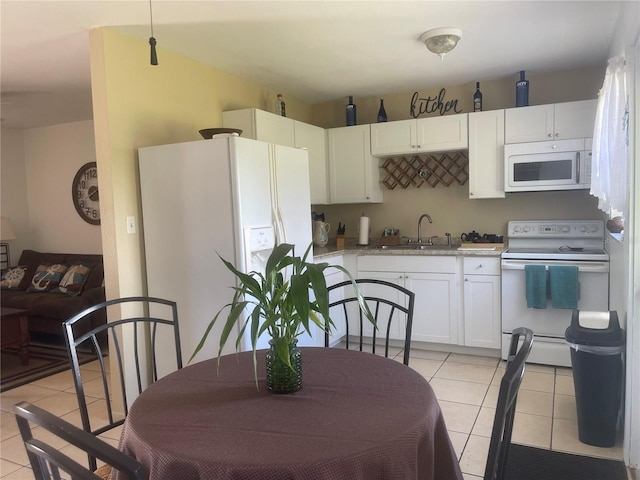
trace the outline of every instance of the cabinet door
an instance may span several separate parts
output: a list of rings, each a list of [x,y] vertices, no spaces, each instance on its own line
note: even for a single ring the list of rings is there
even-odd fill
[[[277,115],[259,109],[251,108],[246,109],[223,112],[223,126],[227,128],[237,128],[243,130],[242,137],[290,147],[294,147],[294,120]]]
[[[387,156],[391,155],[412,153],[416,151],[417,146],[416,133],[416,121],[412,119],[408,120],[371,124],[371,154],[374,156]]]
[[[473,275],[465,274],[464,279],[464,325],[465,345],[469,346],[489,348],[500,348],[501,344],[500,277],[492,275]]]
[[[312,229],[309,211],[310,206],[309,187],[307,183],[301,180],[309,177],[308,158],[307,152],[303,150],[276,145],[272,145],[272,159],[274,166],[272,174],[272,210],[276,225],[276,239],[279,244],[285,242],[295,245],[298,255],[306,251],[312,240],[311,236]],[[270,217],[262,217],[263,222]]]
[[[492,198],[505,198],[504,180],[504,110],[495,110],[485,112],[469,113],[469,198],[473,199]]]
[[[333,345],[339,342],[346,334],[346,325],[344,315],[341,308],[334,308],[331,312],[331,319],[334,324],[333,329],[330,334],[330,345]],[[325,276],[327,287],[337,284],[344,280],[344,275],[342,271],[330,269]],[[344,297],[344,289],[332,290],[329,300],[329,302],[340,300]],[[325,342],[323,338],[321,342]]]
[[[418,152],[431,152],[466,149],[468,146],[468,114],[458,114],[436,117],[417,119],[417,130]]]
[[[256,131],[257,135],[255,139],[279,145],[293,147],[295,143],[294,134],[294,120],[257,109],[254,109],[255,113]]]
[[[584,138],[592,137],[593,135],[597,105],[597,100],[586,100],[582,101],[570,102],[555,104],[555,121],[554,125],[555,131],[555,138],[561,139]]]
[[[328,152],[330,172],[330,195],[331,203],[374,203],[382,201],[382,194],[379,182],[379,176],[378,159],[370,155],[370,132],[369,125],[362,125],[328,129]]]
[[[371,284],[361,285],[361,291],[364,296],[373,296],[381,298],[385,298],[396,303],[404,304],[404,296],[395,290],[392,292],[393,296],[389,298],[390,290],[382,286]],[[358,273],[358,277],[361,278],[384,280],[400,286],[404,286],[405,278],[405,274],[400,272],[376,272],[362,271]],[[404,332],[406,329],[406,321],[395,316],[392,321],[390,336],[391,339],[400,339],[404,340]],[[384,338],[386,334],[384,330],[387,326],[387,321],[389,314],[389,308],[385,305],[380,305],[379,319],[383,323],[379,326],[376,338]],[[373,329],[370,323],[364,319],[364,335],[368,337],[373,337]],[[350,331],[355,333],[359,331],[359,326],[356,324],[350,324]],[[375,305],[369,304],[370,308],[374,314]]]
[[[298,121],[294,121],[295,143],[295,148],[307,148],[309,157],[310,191],[312,204],[326,204],[330,203],[329,199],[328,176],[328,165],[326,153],[326,136],[325,129]]]
[[[505,144],[540,141],[551,140],[554,134],[554,104],[506,109],[505,114]]]
[[[405,279],[405,287],[415,293],[415,302],[412,333],[412,340],[417,341],[451,344],[456,344],[458,337],[457,327],[458,309],[458,296],[456,282],[456,274],[408,273]]]

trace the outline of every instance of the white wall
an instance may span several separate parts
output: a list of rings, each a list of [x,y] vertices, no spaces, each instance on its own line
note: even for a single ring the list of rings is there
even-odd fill
[[[24,162],[26,197],[28,216],[28,240],[22,247],[47,252],[98,254],[102,252],[100,227],[88,224],[80,218],[74,207],[72,199],[72,182],[77,171],[85,163],[95,161],[95,146],[92,120],[24,130]],[[3,150],[3,168],[5,162]],[[5,180],[3,171],[3,187]]]
[[[640,181],[640,170],[637,166],[640,154],[640,92],[638,85],[640,78],[640,2],[623,2],[608,57],[624,56],[627,64],[627,86],[629,97],[629,157],[630,165],[629,178],[635,179],[630,190],[629,218],[625,219],[625,231],[623,244],[614,248],[626,268],[618,268],[611,271],[611,283],[612,299],[627,306],[626,313],[627,347],[624,456],[626,464],[636,469],[640,467],[640,294],[638,287],[640,283],[640,248],[638,241],[640,230],[640,196],[638,192]]]
[[[16,266],[23,248],[29,248],[29,219],[27,203],[27,185],[24,158],[23,130],[2,128],[1,132],[0,177],[1,182],[0,195],[1,216],[10,218],[17,239],[8,242],[10,250],[11,264]]]

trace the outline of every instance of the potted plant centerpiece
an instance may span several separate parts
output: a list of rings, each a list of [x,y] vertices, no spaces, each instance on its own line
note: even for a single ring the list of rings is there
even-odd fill
[[[296,256],[294,245],[283,243],[274,248],[267,261],[264,273],[256,272],[244,273],[238,270],[228,261],[220,257],[225,266],[234,274],[237,280],[232,301],[220,309],[208,325],[190,360],[201,350],[214,325],[220,320],[224,321],[218,352],[218,367],[222,350],[234,331],[238,332],[235,342],[237,350],[245,333],[249,332],[253,354],[254,376],[258,387],[256,347],[258,338],[265,333],[270,337],[270,348],[267,352],[267,388],[274,393],[292,393],[302,388],[302,376],[300,352],[297,346],[297,337],[304,332],[311,334],[310,328],[313,322],[323,331],[330,330],[334,325],[329,316],[329,304],[324,272],[328,267],[342,270],[351,279],[361,308],[369,320],[375,325],[375,321],[351,274],[343,266],[306,262],[312,246],[308,247],[303,257]],[[228,316],[224,317],[223,312],[228,309]]]

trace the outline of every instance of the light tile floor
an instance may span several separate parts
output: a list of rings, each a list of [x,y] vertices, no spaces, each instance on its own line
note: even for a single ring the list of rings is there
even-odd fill
[[[478,480],[483,476],[500,380],[504,370],[504,363],[496,358],[446,353],[412,349],[410,366],[424,376],[432,385],[443,411],[452,442],[459,458],[465,480]],[[582,444],[578,439],[576,411],[571,369],[528,364],[518,398],[513,436],[513,442],[565,452],[621,460],[622,456],[621,440],[613,448],[601,448]],[[71,374],[67,371],[0,394],[0,479],[5,480],[25,480],[33,478],[12,411],[12,405],[23,400],[29,401],[58,415],[75,424],[80,425],[76,399]],[[117,446],[119,435],[118,431],[110,433],[106,440]],[[83,379],[93,371],[97,377],[97,371],[90,364],[84,367]],[[396,356],[396,360],[402,361],[402,357]]]

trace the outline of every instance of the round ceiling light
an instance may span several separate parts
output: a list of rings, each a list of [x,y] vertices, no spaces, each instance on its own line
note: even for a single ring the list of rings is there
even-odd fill
[[[463,32],[460,28],[450,27],[445,27],[443,28],[436,28],[423,33],[420,37],[420,39],[430,51],[438,55],[443,59],[445,55],[455,48],[459,40],[462,38]]]

